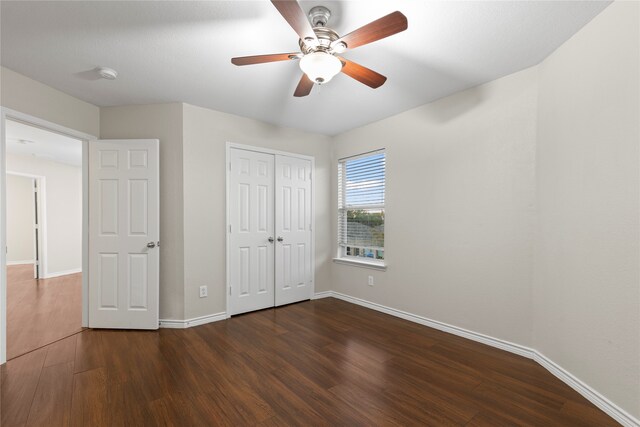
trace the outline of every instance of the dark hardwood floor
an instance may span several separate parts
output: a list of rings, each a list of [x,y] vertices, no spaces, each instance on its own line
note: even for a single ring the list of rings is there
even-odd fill
[[[610,426],[618,424],[533,361],[471,341],[337,300],[329,298],[237,316],[232,319],[183,330],[135,331],[88,330],[9,361],[1,370],[1,423],[3,427],[29,425],[65,426],[210,425],[247,426],[371,426],[375,425],[470,426]]]
[[[33,279],[33,265],[21,265],[7,266],[7,360],[13,358],[81,331],[82,310],[81,291],[82,283],[81,274],[72,274],[49,279],[37,280]]]

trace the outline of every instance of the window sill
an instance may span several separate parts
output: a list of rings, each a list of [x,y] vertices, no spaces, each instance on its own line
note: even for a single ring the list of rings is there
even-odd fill
[[[385,264],[365,261],[356,260],[352,259],[344,258],[333,258],[333,262],[335,263],[355,266],[364,268],[368,268],[377,270],[386,271],[387,267]]]

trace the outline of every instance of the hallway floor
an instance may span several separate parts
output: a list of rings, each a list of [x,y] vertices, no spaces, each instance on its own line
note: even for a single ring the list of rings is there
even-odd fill
[[[82,305],[82,284],[81,273],[62,276],[56,278],[37,280],[33,279],[33,264],[7,266],[7,356],[8,360],[81,331]]]

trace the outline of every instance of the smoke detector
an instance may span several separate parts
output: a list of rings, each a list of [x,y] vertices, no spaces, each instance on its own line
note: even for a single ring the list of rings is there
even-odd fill
[[[118,72],[113,69],[105,67],[99,67],[97,68],[96,69],[97,73],[99,74],[101,78],[109,80],[114,80],[117,78]]]

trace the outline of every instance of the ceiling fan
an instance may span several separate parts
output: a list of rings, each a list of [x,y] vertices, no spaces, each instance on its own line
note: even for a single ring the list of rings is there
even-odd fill
[[[387,37],[406,30],[408,26],[407,19],[401,12],[397,11],[385,16],[341,37],[333,30],[326,25],[332,13],[326,7],[318,6],[311,9],[307,17],[296,0],[270,0],[284,18],[300,37],[299,44],[301,52],[249,56],[232,58],[231,62],[238,66],[299,59],[299,64],[303,74],[293,96],[300,97],[309,95],[314,84],[326,84],[336,75],[341,72],[374,89],[384,84],[386,77],[361,65],[348,60],[338,55],[346,51]]]

